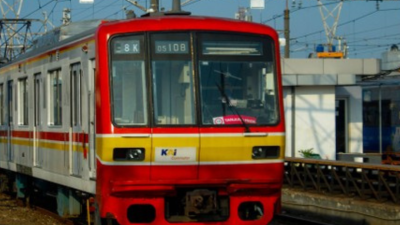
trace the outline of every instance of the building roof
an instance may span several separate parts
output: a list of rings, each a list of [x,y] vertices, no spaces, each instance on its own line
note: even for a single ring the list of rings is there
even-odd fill
[[[288,86],[333,85],[356,85],[365,76],[374,76],[381,73],[380,59],[334,59],[312,58],[302,59],[282,58],[281,62],[283,78],[283,86]]]

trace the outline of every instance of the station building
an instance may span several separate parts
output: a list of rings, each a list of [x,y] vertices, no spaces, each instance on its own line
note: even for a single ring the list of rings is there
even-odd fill
[[[390,50],[382,54],[380,75],[375,79],[369,79],[363,82],[363,119],[364,149],[364,153],[373,152],[385,153],[387,152],[400,153],[400,97],[399,93],[400,89],[400,52],[397,46],[393,45]]]
[[[369,130],[368,126],[372,124],[376,125],[376,119],[380,117],[376,115],[378,100],[376,79],[382,74],[381,59],[337,59],[323,58],[299,59],[283,58],[281,62],[283,78],[286,128],[286,157],[301,157],[301,151],[310,150],[314,153],[319,155],[322,159],[335,160],[339,153],[359,153],[379,151],[372,143],[368,142],[368,138],[376,138],[374,131]],[[386,107],[400,107],[400,99],[399,104],[383,103]],[[372,123],[365,123],[363,119],[370,117],[374,119]],[[387,96],[395,96],[388,91]],[[365,82],[370,79],[375,82]],[[388,117],[382,112],[382,117]]]

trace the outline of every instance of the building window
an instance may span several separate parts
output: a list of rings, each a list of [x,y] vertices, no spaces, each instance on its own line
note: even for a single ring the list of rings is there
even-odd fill
[[[28,100],[28,79],[26,78],[21,78],[23,79],[19,79],[18,84],[18,124],[21,125],[28,125]]]
[[[49,124],[52,125],[62,125],[62,84],[61,69],[56,70],[50,71],[49,76],[49,83],[48,81],[49,86],[48,90],[49,102]]]

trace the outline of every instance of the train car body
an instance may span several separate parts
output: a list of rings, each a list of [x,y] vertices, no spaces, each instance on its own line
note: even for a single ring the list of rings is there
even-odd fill
[[[94,86],[95,48],[94,33],[100,21],[88,21],[57,29],[38,40],[33,48],[19,58],[5,65],[0,68],[0,110],[1,114],[0,159],[1,168],[42,179],[89,193],[95,193],[95,159],[94,144],[95,140],[94,119]],[[79,88],[72,89],[72,82],[79,83]],[[76,30],[89,29],[82,33],[76,34]],[[70,39],[69,35],[74,35]]]
[[[88,31],[58,41],[42,40],[43,44],[16,60],[0,68],[1,119],[0,154],[0,167],[16,173],[19,190],[29,185],[25,180],[35,178],[34,187],[41,187],[40,179],[57,185],[57,201],[59,214],[75,215],[83,211],[80,207],[82,200],[91,196],[95,198],[95,223],[112,222],[124,224],[267,224],[279,209],[282,182],[285,137],[278,37],[274,30],[263,25],[228,19],[186,16],[159,16],[118,21],[86,23]]]

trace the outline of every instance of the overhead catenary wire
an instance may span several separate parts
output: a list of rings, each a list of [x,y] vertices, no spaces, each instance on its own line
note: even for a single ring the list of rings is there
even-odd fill
[[[302,42],[304,45],[300,47],[296,48],[297,49],[293,51],[309,51],[310,47],[317,43],[322,44],[321,34],[325,30],[321,29],[316,31],[311,32],[290,38],[290,45],[294,47],[299,46]],[[396,11],[400,10],[400,9],[396,8],[380,9],[382,8],[378,7],[376,9],[367,13],[347,21],[339,24],[338,27],[342,27],[348,24],[355,24],[355,22],[362,21],[367,18],[378,13],[390,11]],[[297,12],[304,11],[305,9],[309,9],[318,7],[318,5],[312,5],[305,7],[300,7],[289,12],[294,15]],[[275,15],[271,18],[262,23],[267,23],[273,21],[275,22],[277,18],[283,17],[283,13],[279,15]],[[356,38],[356,34],[351,34],[346,33],[343,37],[345,38],[347,44],[351,44],[348,39],[348,37],[355,36]],[[340,0],[332,0],[331,2],[323,4],[325,5],[336,4]],[[389,44],[385,43],[380,45],[383,47]],[[345,3],[353,2],[355,1],[348,1],[344,0]],[[372,28],[370,29],[376,31],[377,29]],[[306,41],[299,41],[303,39],[306,39]],[[400,1],[398,0],[390,0],[393,1]],[[381,25],[377,28],[380,29]],[[386,2],[384,1],[378,1],[381,2]],[[318,35],[320,37],[315,37]],[[384,40],[387,41],[389,40]]]
[[[31,11],[23,15],[23,18],[27,18],[47,8],[53,3],[52,8],[48,15],[52,18],[56,13],[57,8],[63,3],[68,3],[72,11],[72,15],[73,21],[78,21],[87,19],[93,17],[97,14],[102,14],[101,18],[122,18],[121,8],[116,3],[125,0],[96,0],[91,7],[95,10],[92,11],[88,11],[86,6],[73,7],[72,0],[36,0],[36,7]],[[396,43],[390,34],[397,31],[388,31],[392,26],[381,26],[368,30],[354,32],[341,32],[343,29],[338,30],[345,39],[350,48],[357,47],[357,51],[364,47],[372,47],[383,48],[387,47],[389,42]],[[290,45],[295,47],[297,53],[306,52],[313,48],[316,43],[321,43],[322,41],[321,37],[323,33],[322,25],[321,29],[298,35],[292,32],[292,36],[290,39]],[[380,8],[363,14],[338,24],[338,28],[342,28],[350,24],[355,25],[373,16],[392,11],[400,11],[400,8]],[[312,10],[318,7],[318,4],[311,3],[306,6],[303,5],[298,8],[292,8],[290,14],[295,15],[305,10]],[[184,7],[200,2],[202,0],[181,0]],[[270,19],[263,21],[263,23],[270,23],[283,16],[283,12],[281,15],[271,17]],[[371,37],[369,33],[377,30],[381,30],[382,35],[375,37],[376,36]],[[336,4],[339,0],[323,0],[326,1],[325,5],[331,5]],[[379,39],[380,36],[384,41],[379,44],[375,43],[366,43]],[[368,37],[363,38],[357,37],[363,34],[369,34]],[[105,17],[103,11],[108,10]],[[138,2],[147,2],[144,0],[138,0]],[[44,29],[42,24],[39,29],[40,30]],[[346,3],[353,2],[355,1],[343,1]],[[350,54],[357,53],[349,51]],[[270,0],[266,2],[274,2]],[[395,28],[397,26],[391,25]],[[363,1],[357,1],[361,3]]]
[[[351,44],[360,42],[361,41],[365,41],[367,38],[370,42],[370,40],[375,40],[386,39],[386,41],[388,37],[392,37],[395,36],[400,35],[400,33],[397,33],[393,34],[384,34],[377,36],[371,37],[367,37],[369,38],[364,37],[347,41],[347,44]],[[389,28],[393,28],[400,27],[400,23],[396,24],[395,24],[387,26],[381,27],[374,29],[369,29],[353,33],[348,33],[344,35],[348,38],[352,36],[359,35],[357,34],[370,33],[375,32],[379,30],[383,30]],[[309,39],[306,41],[300,41],[296,39],[292,39],[294,45],[297,44],[312,44],[317,42],[320,41],[320,38],[318,38],[313,39]]]
[[[22,35],[24,36],[24,39],[26,43],[26,39],[28,35],[28,31],[31,32],[31,23],[28,23],[24,25],[15,30],[15,31],[4,40],[0,43],[0,47],[6,49],[10,40],[17,38]],[[24,19],[29,20],[32,15],[42,9],[44,7],[40,4],[40,0],[39,3],[39,8],[21,17],[19,16],[21,15],[16,15],[21,18],[19,19]],[[66,1],[64,0],[52,0],[43,5],[45,6],[49,5],[54,2],[56,3],[53,8],[51,12],[52,13],[57,5],[58,1]],[[20,51],[22,52],[16,53],[13,57],[11,54],[10,58],[12,58],[19,55],[20,54],[24,51]],[[25,34],[21,34],[20,33],[26,25],[26,29]],[[27,44],[25,43],[23,49],[29,48],[29,45],[25,45]],[[29,37],[31,38],[33,37],[30,32]],[[43,26],[43,23],[42,25],[38,30],[40,30]],[[22,6],[21,4],[20,7]],[[6,52],[5,55],[6,57]]]
[[[93,12],[94,13],[96,14],[104,10],[109,8],[111,6],[115,4],[115,1],[110,1],[112,2],[108,4],[99,8],[99,7],[96,8],[98,9]],[[86,16],[80,19],[85,19],[90,17],[91,16],[93,15],[88,15],[90,16]],[[121,9],[118,9],[118,13],[117,11],[118,14]],[[119,0],[115,0],[117,1]],[[114,12],[113,14],[115,14]]]
[[[306,46],[312,46],[318,43],[322,43],[321,38],[316,38],[316,35],[320,35],[323,31],[322,29],[315,31],[295,37],[292,37],[290,40],[292,46],[300,45],[302,42]],[[390,8],[386,9],[378,9],[364,14],[355,18],[353,18],[345,22],[338,24],[338,27],[342,27],[349,24],[357,22],[362,21],[366,18],[372,16],[372,15],[390,11],[400,11],[400,8]],[[356,32],[351,33],[347,33],[343,36],[347,39],[346,43],[351,46],[358,41],[373,40],[368,37],[353,39],[353,42],[348,39],[352,36],[357,37]],[[391,40],[385,39],[388,35],[382,35],[375,39],[381,38],[384,42],[379,44],[382,50],[390,44],[386,43]],[[381,30],[383,29],[380,25],[377,29],[371,28],[365,32],[375,32],[379,29]],[[390,26],[384,26],[389,28],[396,25],[392,25]],[[353,52],[349,51],[350,54],[358,54]],[[307,41],[299,41],[303,39],[307,39]],[[304,48],[304,52],[308,50],[307,48]],[[315,37],[311,40],[310,37]],[[353,51],[356,49],[352,49]]]

